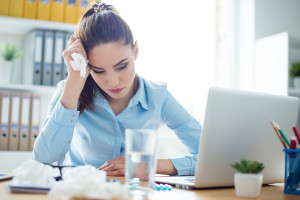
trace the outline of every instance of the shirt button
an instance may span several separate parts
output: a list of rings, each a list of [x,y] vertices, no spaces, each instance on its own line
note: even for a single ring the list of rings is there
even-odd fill
[[[74,123],[73,119],[71,122],[72,123]]]
[[[75,115],[72,116],[75,117]]]
[[[71,141],[66,142],[69,144],[70,142]]]

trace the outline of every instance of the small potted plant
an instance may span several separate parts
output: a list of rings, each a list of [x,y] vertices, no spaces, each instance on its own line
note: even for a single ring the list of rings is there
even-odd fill
[[[0,62],[0,72],[1,70],[0,77],[0,83],[9,83],[11,80],[13,76],[12,68],[13,66],[13,61],[23,55],[23,51],[19,49],[14,45],[12,44],[0,44],[0,55],[4,61],[2,64]]]
[[[292,62],[291,67],[289,71],[290,73],[289,72],[290,78],[292,78],[294,81],[294,87],[298,89],[300,88],[300,61],[294,63],[293,64]]]
[[[240,163],[236,163],[232,165],[231,166],[239,172],[234,174],[234,184],[235,188],[236,196],[241,197],[258,197],[260,193],[262,185],[263,176],[260,172],[264,169],[264,167],[263,163],[260,163],[256,161],[252,161],[241,159]]]

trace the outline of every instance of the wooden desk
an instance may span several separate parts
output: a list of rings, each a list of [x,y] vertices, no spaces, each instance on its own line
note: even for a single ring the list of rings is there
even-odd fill
[[[218,189],[208,189],[188,190],[173,188],[172,191],[155,191],[151,200],[170,200],[168,199],[175,200],[215,200],[213,199],[222,200],[230,200],[234,199],[239,200],[244,200],[249,198],[236,198],[234,188]],[[259,197],[254,199],[265,200],[300,200],[300,195],[289,195],[283,193],[283,184],[277,184],[270,186],[264,186]],[[22,194],[10,193],[5,189],[9,181],[0,181],[0,199],[3,200],[51,200],[51,198],[46,195],[36,194]],[[129,197],[119,198],[122,200],[134,199]],[[115,177],[123,182],[125,178]]]

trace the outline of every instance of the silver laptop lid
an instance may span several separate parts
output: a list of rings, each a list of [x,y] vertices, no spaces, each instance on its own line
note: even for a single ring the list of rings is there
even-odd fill
[[[283,147],[276,135],[270,123],[271,119],[277,122],[288,138],[292,135],[292,125],[296,125],[299,107],[299,99],[294,97],[283,96],[221,88],[213,87],[209,92],[202,135],[200,141],[198,161],[196,170],[195,187],[207,187],[232,186],[235,171],[230,165],[237,162],[243,159],[253,160],[265,163],[265,168],[262,173],[264,183],[282,182],[284,177],[284,156]]]

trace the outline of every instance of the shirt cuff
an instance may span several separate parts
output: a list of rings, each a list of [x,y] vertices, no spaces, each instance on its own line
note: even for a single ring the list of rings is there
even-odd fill
[[[195,175],[195,164],[191,157],[189,156],[185,156],[187,157],[180,158],[176,158],[170,159],[176,169],[178,173],[178,175]]]
[[[77,122],[80,111],[76,111],[78,110],[76,108],[71,110],[69,109],[64,108],[60,101],[58,101],[55,107],[51,116],[52,119],[55,123],[66,126],[74,126],[76,123]]]

